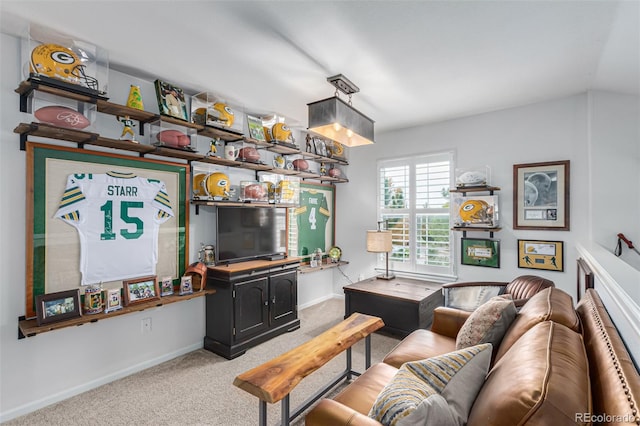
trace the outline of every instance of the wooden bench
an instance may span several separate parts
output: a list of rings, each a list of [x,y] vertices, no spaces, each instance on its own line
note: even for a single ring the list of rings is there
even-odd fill
[[[287,352],[237,376],[234,381],[234,385],[259,398],[259,424],[263,426],[267,424],[267,403],[275,403],[281,400],[281,425],[287,425],[344,379],[348,380],[361,374],[352,370],[351,347],[357,342],[365,338],[365,368],[369,368],[371,363],[371,351],[370,334],[384,326],[382,319],[358,313],[354,313],[343,321],[314,338],[299,346]],[[346,350],[346,369],[336,378],[304,402],[290,414],[289,395],[301,380]]]

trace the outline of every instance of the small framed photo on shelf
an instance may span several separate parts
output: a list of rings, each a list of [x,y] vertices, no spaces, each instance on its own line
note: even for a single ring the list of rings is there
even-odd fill
[[[161,291],[161,296],[163,297],[167,296],[175,294],[174,293],[173,284],[173,280],[171,276],[167,276],[162,279],[160,287]]]
[[[521,268],[546,270],[564,272],[563,257],[563,241],[522,240],[518,239],[518,267]]]
[[[36,299],[36,314],[38,327],[42,325],[80,317],[81,311],[79,289],[64,291],[40,295]]]
[[[256,140],[261,141],[265,141],[266,139],[264,128],[262,121],[260,118],[249,115],[247,115],[247,121],[249,133],[249,137]]]
[[[193,293],[193,289],[192,276],[182,276],[181,279],[180,290],[179,294],[182,295],[191,294]]]
[[[105,313],[110,313],[122,309],[123,305],[122,304],[121,288],[116,288],[114,289],[109,289],[105,290]]]
[[[160,80],[155,80],[155,86],[159,109],[160,114],[163,115],[173,117],[181,120],[188,121],[188,115],[184,93],[182,89]]]
[[[327,149],[324,140],[323,140],[319,138],[315,137],[314,140],[315,153],[318,155],[325,156],[326,158],[327,154]]]
[[[160,294],[158,282],[156,276],[148,276],[146,277],[123,281],[124,291],[124,303],[126,307],[133,304],[141,303],[160,298]]]
[[[464,265],[480,266],[498,268],[500,267],[500,240],[465,238],[461,238],[461,263]]]
[[[524,164],[517,164],[513,166],[513,174],[514,192],[513,229],[569,230],[569,199],[570,160],[561,161]]]

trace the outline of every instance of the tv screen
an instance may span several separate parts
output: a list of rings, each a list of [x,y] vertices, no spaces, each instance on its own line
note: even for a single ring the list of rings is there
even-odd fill
[[[286,232],[286,209],[263,207],[233,207],[219,206],[217,210],[216,249],[216,263],[230,263],[255,259],[266,259],[283,254],[286,250],[285,236]]]

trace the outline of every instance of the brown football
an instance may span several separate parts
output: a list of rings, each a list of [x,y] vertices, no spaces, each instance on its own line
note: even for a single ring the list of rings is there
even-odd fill
[[[241,149],[240,149],[238,154],[238,158],[250,161],[259,161],[261,157],[257,149],[253,147],[246,147]]]
[[[341,170],[336,168],[332,168],[328,170],[328,175],[331,177],[336,177],[336,178],[341,176]]]
[[[309,166],[309,164],[306,160],[302,159],[297,159],[293,161],[293,165],[296,170],[304,171],[308,170]]]

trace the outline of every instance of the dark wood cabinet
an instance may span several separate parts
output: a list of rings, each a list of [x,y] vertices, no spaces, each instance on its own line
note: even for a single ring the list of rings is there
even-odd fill
[[[297,269],[299,265],[299,259],[285,259],[277,261],[254,261],[209,268],[207,274],[207,289],[216,289],[215,297],[206,298],[206,334],[203,347],[230,360],[241,355],[248,349],[276,336],[299,328],[300,324],[297,312]]]

